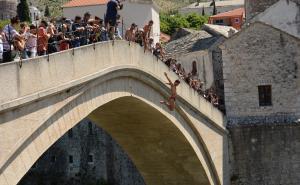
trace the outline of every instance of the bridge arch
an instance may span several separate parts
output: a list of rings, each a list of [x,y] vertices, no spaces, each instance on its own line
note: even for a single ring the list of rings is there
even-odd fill
[[[167,87],[153,75],[137,67],[119,65],[105,70],[86,81],[70,82],[69,87],[59,88],[32,100],[6,110],[2,110],[0,120],[0,133],[4,134],[0,139],[0,143],[4,143],[4,137],[13,135],[13,127],[17,127],[15,134],[19,135],[21,139],[16,143],[11,144],[10,151],[4,151],[3,154],[9,154],[4,158],[0,158],[0,184],[16,184],[44,152],[66,132],[87,116],[108,131],[121,145],[133,160],[143,176],[147,184],[224,184],[226,161],[221,155],[227,155],[225,143],[227,138],[226,133],[221,126],[212,123],[210,119],[200,113],[181,97],[179,99],[176,111],[171,113],[163,106],[159,104],[159,100],[167,97],[168,93]],[[126,124],[117,123],[122,118]],[[139,129],[130,129],[130,125]]]

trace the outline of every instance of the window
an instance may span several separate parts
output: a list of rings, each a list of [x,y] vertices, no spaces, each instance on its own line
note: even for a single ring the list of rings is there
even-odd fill
[[[218,20],[215,20],[215,24],[222,25],[224,24],[224,20],[222,19]]]
[[[51,157],[51,163],[55,163],[56,161],[56,156],[54,155],[52,156]]]
[[[71,128],[68,132],[68,137],[71,138],[73,137],[73,130]]]
[[[240,23],[240,19],[239,18],[235,18],[234,21],[236,23]]]
[[[261,85],[263,86],[258,86],[259,100],[259,106],[272,106],[272,86],[270,85]]]
[[[69,163],[72,164],[73,164],[73,156],[71,155],[69,155]]]
[[[88,156],[88,163],[93,163],[93,156],[94,155],[90,154]]]

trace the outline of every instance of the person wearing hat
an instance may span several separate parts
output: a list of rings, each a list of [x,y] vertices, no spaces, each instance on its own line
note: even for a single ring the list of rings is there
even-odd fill
[[[135,42],[135,34],[137,26],[135,23],[132,23],[130,28],[126,30],[125,37],[126,40],[128,41]]]

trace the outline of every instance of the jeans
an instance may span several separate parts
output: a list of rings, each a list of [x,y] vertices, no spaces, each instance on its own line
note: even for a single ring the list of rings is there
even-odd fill
[[[38,51],[38,56],[42,56],[47,55],[47,52],[45,51]]]
[[[28,58],[32,58],[36,57],[37,53],[36,51],[27,51],[27,54]]]
[[[79,39],[76,39],[72,40],[71,44],[72,42],[72,46],[73,48],[80,47],[80,40]]]
[[[22,50],[24,51],[21,51],[21,58],[24,59],[28,59],[27,51],[26,50]]]

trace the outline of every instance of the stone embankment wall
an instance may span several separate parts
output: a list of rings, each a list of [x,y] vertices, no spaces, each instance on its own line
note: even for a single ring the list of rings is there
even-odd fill
[[[271,126],[246,126],[229,128],[232,140],[233,158],[233,172],[231,178],[231,184],[234,185],[299,185],[300,183],[300,125],[283,125]]]
[[[40,185],[41,183],[44,185],[79,185],[83,184],[88,185],[98,185],[102,184],[121,185],[145,185],[144,180],[131,160],[115,141],[102,129],[94,124],[90,120],[85,119],[61,138],[43,154],[43,155],[23,178],[19,184],[20,185]]]

